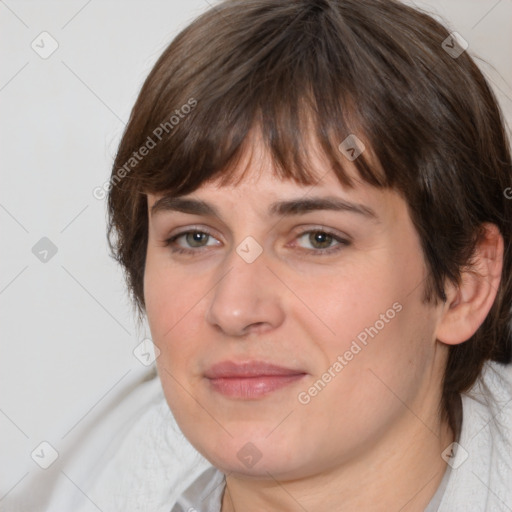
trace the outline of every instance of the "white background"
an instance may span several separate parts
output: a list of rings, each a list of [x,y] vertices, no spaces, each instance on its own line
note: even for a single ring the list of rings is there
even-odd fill
[[[60,453],[64,453],[96,415],[100,415],[110,400],[148,371],[132,354],[134,347],[150,334],[148,328],[136,326],[119,268],[108,255],[105,231],[105,202],[92,196],[93,189],[108,180],[115,149],[143,80],[173,35],[210,6],[204,0],[142,1],[97,0],[61,1],[0,0],[0,145],[1,165],[0,210],[1,241],[0,248],[0,500],[23,490],[31,480],[43,478],[43,472],[29,456],[41,441],[48,441]],[[435,0],[414,3],[442,15],[469,43],[469,50],[489,63],[478,61],[494,88],[510,125],[512,121],[512,0]],[[58,42],[58,48],[47,60],[40,57],[30,45],[45,30]],[[48,237],[57,248],[57,254],[43,264],[31,251],[41,237]]]

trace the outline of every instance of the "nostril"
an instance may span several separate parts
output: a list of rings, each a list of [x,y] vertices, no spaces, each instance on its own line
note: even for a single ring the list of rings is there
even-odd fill
[[[245,333],[262,333],[266,331],[272,327],[266,322],[256,322],[249,325],[244,329]]]

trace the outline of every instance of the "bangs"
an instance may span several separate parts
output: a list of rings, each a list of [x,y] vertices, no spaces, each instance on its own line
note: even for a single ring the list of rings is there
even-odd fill
[[[269,99],[257,110],[244,110],[240,103],[235,103],[238,107],[232,118],[224,118],[215,124],[201,119],[205,112],[199,111],[194,121],[208,128],[200,133],[190,133],[184,125],[180,136],[184,139],[175,145],[177,137],[167,142],[167,147],[162,146],[162,159],[167,163],[159,169],[148,169],[149,173],[145,193],[172,192],[176,194],[187,194],[209,181],[217,181],[220,186],[235,185],[243,180],[251,165],[252,159],[243,164],[244,156],[251,153],[255,140],[261,141],[272,162],[272,171],[279,179],[291,179],[302,185],[313,185],[319,182],[325,174],[334,171],[341,184],[352,188],[354,171],[349,165],[351,160],[364,180],[376,186],[383,186],[386,180],[381,171],[369,163],[368,143],[360,132],[346,126],[341,115],[336,126],[330,127],[321,122],[318,111],[298,97],[298,106],[280,103],[275,104]],[[312,162],[313,157],[321,157],[327,166],[318,169]],[[235,106],[226,101],[220,108],[229,111]],[[350,155],[360,155],[355,158]]]

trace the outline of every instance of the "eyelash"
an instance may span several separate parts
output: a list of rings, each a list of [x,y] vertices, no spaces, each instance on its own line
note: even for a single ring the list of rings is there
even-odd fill
[[[350,245],[350,241],[340,237],[326,229],[309,229],[297,234],[296,239],[303,237],[305,235],[313,233],[321,233],[332,237],[333,241],[339,242],[335,245],[325,249],[301,249],[310,254],[318,255],[318,256],[331,254],[337,252]],[[185,249],[175,245],[172,245],[181,237],[193,233],[198,233],[207,235],[214,238],[213,234],[205,229],[193,229],[176,234],[164,241],[164,246],[169,248],[172,253],[193,255],[203,249],[207,249],[207,246],[195,248],[196,249]]]

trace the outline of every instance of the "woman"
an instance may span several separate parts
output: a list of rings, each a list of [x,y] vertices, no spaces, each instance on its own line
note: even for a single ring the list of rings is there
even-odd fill
[[[510,387],[505,366],[511,362],[512,241],[512,203],[505,193],[512,183],[510,151],[496,100],[461,39],[425,14],[392,0],[226,1],[216,5],[183,30],[164,52],[144,84],[119,147],[108,190],[110,240],[140,314],[148,317],[165,404],[150,404],[89,492],[90,499],[103,510],[242,511],[324,510],[421,511],[511,510]]]

